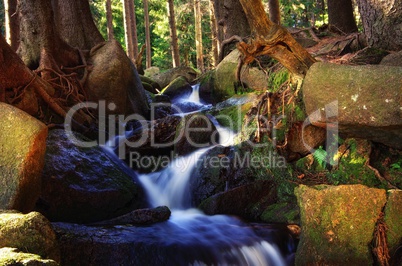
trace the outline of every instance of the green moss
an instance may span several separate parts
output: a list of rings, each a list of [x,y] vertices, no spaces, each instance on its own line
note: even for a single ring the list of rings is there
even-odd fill
[[[219,111],[219,114],[215,116],[218,122],[224,127],[228,128],[237,133],[241,130],[243,123],[244,118],[247,112],[249,111],[253,104],[251,101],[247,103],[241,105],[228,107],[223,109]]]
[[[289,78],[289,73],[287,69],[285,68],[284,68],[272,73],[270,73],[268,81],[268,88],[270,88],[270,91],[273,92],[277,92],[280,88],[282,84],[286,82]]]
[[[269,207],[265,209],[260,218],[263,222],[270,223],[274,223],[295,224],[299,224],[300,222],[299,210],[298,206],[294,203],[281,202],[269,206]]]

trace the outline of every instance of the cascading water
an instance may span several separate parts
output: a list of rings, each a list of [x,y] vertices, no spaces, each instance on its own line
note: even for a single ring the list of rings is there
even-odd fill
[[[287,265],[276,246],[257,236],[250,227],[234,217],[222,215],[208,216],[190,206],[190,198],[188,185],[193,171],[200,158],[209,148],[205,148],[194,152],[187,156],[178,158],[171,162],[169,166],[160,172],[140,175],[139,179],[142,183],[148,195],[150,204],[156,206],[167,205],[172,211],[171,218],[166,222],[157,226],[165,226],[166,241],[173,245],[190,247],[190,255],[188,249],[185,254],[170,254],[174,256],[182,256],[180,263],[196,265]],[[221,144],[230,145],[233,138],[233,133],[218,126]],[[190,97],[192,101],[199,101],[199,97],[193,95],[197,89],[193,87],[193,93]]]

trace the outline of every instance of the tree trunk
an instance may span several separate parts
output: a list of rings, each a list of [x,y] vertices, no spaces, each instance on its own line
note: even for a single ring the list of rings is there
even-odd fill
[[[211,63],[212,61],[212,66],[217,66],[219,59],[219,45],[218,41],[217,24],[214,9],[214,5],[213,0],[209,0],[210,18],[211,37],[212,49],[212,58]]]
[[[178,42],[178,41],[175,18],[174,5],[173,0],[168,0],[168,5],[167,5],[169,21],[170,33],[171,42],[171,46],[173,62],[173,67],[178,67],[180,64],[180,60]]]
[[[112,8],[111,4],[111,0],[106,0],[105,4],[106,18],[107,22],[107,26],[108,40],[114,39],[114,34],[113,21]]]
[[[52,0],[54,15],[54,22],[61,38],[72,47],[85,50],[89,50],[96,45],[104,41],[92,18],[88,0],[76,0],[72,1],[60,0]]]
[[[402,0],[386,0],[382,1],[370,0],[357,0],[365,35],[369,46],[387,50],[398,51],[402,49],[402,32],[401,28],[402,22]]]
[[[17,53],[19,54],[23,61],[30,69],[37,69],[41,63],[41,68],[53,68],[53,66],[75,66],[79,64],[80,60],[78,52],[62,40],[55,27],[53,11],[51,1],[45,0],[18,0],[18,5],[20,28],[20,44]]]
[[[220,44],[221,49],[220,53],[221,55],[221,59],[231,51],[233,47],[228,46],[222,44],[222,42],[234,36],[238,36],[242,38],[247,38],[250,34],[250,27],[245,14],[243,10],[239,0],[214,0],[215,12],[216,18],[218,22],[218,40]]]
[[[145,36],[146,54],[146,68],[150,68],[152,64],[151,59],[152,61],[151,52],[151,47],[150,28],[149,15],[148,0],[144,0],[144,11],[145,29]]]
[[[4,0],[5,16],[5,29],[6,39],[8,43],[12,48],[15,52],[18,48],[19,42],[19,25],[18,16],[16,15],[17,9],[17,0]]]
[[[218,27],[221,27],[223,30],[223,40],[227,39],[235,35],[239,36],[243,38],[250,35],[250,27],[246,16],[243,10],[239,0],[228,0],[218,1],[216,0],[218,3],[219,12],[215,14],[219,14],[218,21]]]
[[[277,60],[292,73],[300,77],[304,77],[308,69],[316,60],[298,43],[294,39],[285,28],[270,21],[265,12],[261,0],[240,0],[252,31],[254,38],[249,45],[243,42],[238,44],[238,48],[244,55],[243,61],[247,64],[253,62],[256,56],[263,55],[268,55]]]
[[[274,23],[280,25],[281,23],[281,17],[279,0],[269,0],[268,4],[269,6],[269,19]]]
[[[352,0],[328,0],[328,10],[329,26],[329,30],[333,32],[338,33],[346,34],[358,31],[356,23],[353,12]]]
[[[134,63],[138,55],[138,43],[136,27],[135,9],[134,4],[134,0],[124,0],[123,4],[124,14],[125,39],[126,45],[127,54],[130,59],[131,59]]]
[[[195,29],[196,51],[197,63],[197,67],[203,74],[204,70],[203,49],[202,34],[202,23],[201,25],[202,18],[200,2],[200,0],[194,0],[194,5],[195,25]]]

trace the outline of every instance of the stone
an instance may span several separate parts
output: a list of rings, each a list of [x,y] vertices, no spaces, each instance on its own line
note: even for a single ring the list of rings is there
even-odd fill
[[[58,266],[59,264],[53,260],[45,259],[43,259],[39,256],[38,255],[19,251],[15,248],[10,248],[6,247],[4,248],[0,248],[0,265],[7,266],[13,266],[17,265],[20,266]]]
[[[136,209],[146,207],[144,191],[142,187],[134,174],[123,167],[120,160],[112,160],[99,146],[89,147],[81,147],[83,138],[79,136],[74,137],[68,136],[65,130],[58,129],[50,131],[47,143],[46,162],[43,174],[42,192],[36,208],[52,221],[64,221],[78,223],[84,223],[95,222],[116,217]]]
[[[177,128],[175,138],[176,140],[174,148],[175,154],[182,156],[190,153],[198,149],[205,148],[219,143],[219,133],[216,128],[212,121],[205,115],[201,113],[193,113],[185,116],[181,121]]]
[[[397,66],[402,67],[402,51],[398,51],[400,52],[391,53],[386,56],[381,60],[380,65],[395,66]]]
[[[58,262],[60,261],[60,253],[55,233],[49,221],[44,216],[37,212],[31,212],[27,214],[24,214],[16,212],[0,212],[0,248],[6,247],[15,248],[19,250],[41,256],[42,258],[51,259]]]
[[[46,125],[24,112],[10,105],[0,102],[0,205],[0,209],[14,209],[23,212],[28,212],[33,209],[40,194],[41,180],[41,175],[43,170],[46,145],[46,139],[48,132]]]
[[[116,107],[105,110],[120,115],[130,114],[134,113],[146,117],[150,114],[146,96],[138,73],[131,61],[126,55],[120,44],[115,40],[111,40],[95,47],[91,51],[88,63],[92,65],[92,69],[88,76],[87,84],[89,100],[97,103],[101,100],[106,101],[106,107],[113,103]]]
[[[166,221],[170,218],[171,212],[169,208],[165,206],[159,206],[161,207],[141,209],[135,210],[129,213],[112,219],[98,222],[91,225],[125,225],[129,224],[136,225],[149,225],[155,223]]]
[[[277,199],[277,193],[274,182],[265,180],[263,181],[257,181],[223,192],[216,194],[202,202],[199,207],[204,213],[209,215],[222,214],[235,215],[248,220],[254,221],[258,221],[263,211],[270,205],[274,204]]]
[[[387,233],[386,231],[387,238],[387,242],[390,253],[391,256],[396,258],[395,255],[397,254],[401,255],[402,251],[397,251],[401,249],[402,239],[402,221],[401,217],[402,211],[402,190],[388,190],[388,200],[384,211],[385,215],[385,222],[387,226]]]
[[[268,79],[264,72],[254,67],[246,67],[241,73],[241,85],[237,85],[238,81],[236,78],[236,73],[238,66],[238,61],[241,54],[236,48],[218,64],[214,74],[210,76],[214,82],[214,86],[209,86],[211,96],[206,98],[211,98],[213,104],[226,100],[239,92],[248,92],[250,87],[252,92],[253,90],[264,91],[268,88]],[[204,87],[201,87],[200,91],[203,95],[207,94]],[[205,85],[209,82],[204,81]]]
[[[302,233],[296,255],[296,265],[373,265],[373,258],[371,252],[371,243],[377,220],[386,202],[386,195],[385,190],[372,188],[361,185],[321,186],[312,187],[301,185],[295,189],[295,192],[300,210]]]
[[[330,128],[334,126],[339,128],[339,132],[346,137],[354,137],[367,139],[387,145],[402,150],[402,144],[401,85],[402,67],[377,65],[351,66],[317,62],[310,68],[304,80],[302,89],[306,111],[312,124],[318,126]]]
[[[183,77],[188,83],[193,83],[194,81],[197,77],[197,73],[193,68],[184,66],[174,68],[170,69],[165,72],[161,73],[151,70],[145,71],[146,73],[145,75],[151,78],[157,82],[161,86],[159,87],[164,88],[173,81],[179,77]]]
[[[185,78],[180,76],[167,85],[160,93],[169,96],[171,100],[172,99],[190,95],[192,91],[192,89],[191,85],[187,82]]]

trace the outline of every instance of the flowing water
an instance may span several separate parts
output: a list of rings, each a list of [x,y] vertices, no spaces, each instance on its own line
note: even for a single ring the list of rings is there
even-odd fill
[[[189,192],[189,182],[196,165],[201,157],[209,148],[194,151],[191,155],[178,158],[171,162],[169,166],[160,172],[139,175],[139,179],[147,192],[150,204],[154,207],[164,205],[169,207],[172,211],[171,219],[157,226],[163,226],[166,239],[169,243],[178,247],[187,246],[185,253],[180,254],[180,248],[178,248],[177,253],[170,256],[182,256],[184,264],[199,265],[288,265],[275,243],[271,243],[264,238],[258,237],[252,228],[235,217],[220,215],[208,216],[191,206],[191,196]],[[233,133],[217,125],[220,135],[221,145],[230,145],[234,137]],[[195,86],[191,95],[186,99],[178,99],[182,103],[189,102],[201,105],[198,93],[198,86]]]
[[[289,265],[285,257],[291,255],[294,249],[293,240],[286,234],[275,229],[265,228],[261,238],[261,232],[257,235],[253,227],[232,216],[222,215],[207,216],[191,205],[191,196],[189,190],[189,184],[193,172],[205,152],[213,147],[197,150],[189,155],[177,158],[170,163],[168,167],[160,171],[147,174],[139,174],[138,178],[142,184],[148,196],[149,203],[154,207],[161,206],[168,206],[172,212],[170,219],[166,222],[153,225],[148,228],[143,228],[147,235],[159,244],[159,248],[164,257],[159,260],[170,262],[166,264],[183,265],[271,265],[276,266]],[[180,105],[181,110],[190,110],[187,112],[193,112],[207,107],[200,101],[198,84],[193,89],[192,94],[184,98],[178,99],[173,103]],[[215,124],[220,136],[220,145],[227,146],[233,145],[234,133],[220,126],[212,116],[211,121]],[[116,137],[113,141],[105,145],[110,152],[120,137]],[[122,161],[120,161],[122,167],[129,171]],[[277,246],[281,244],[281,249]]]

